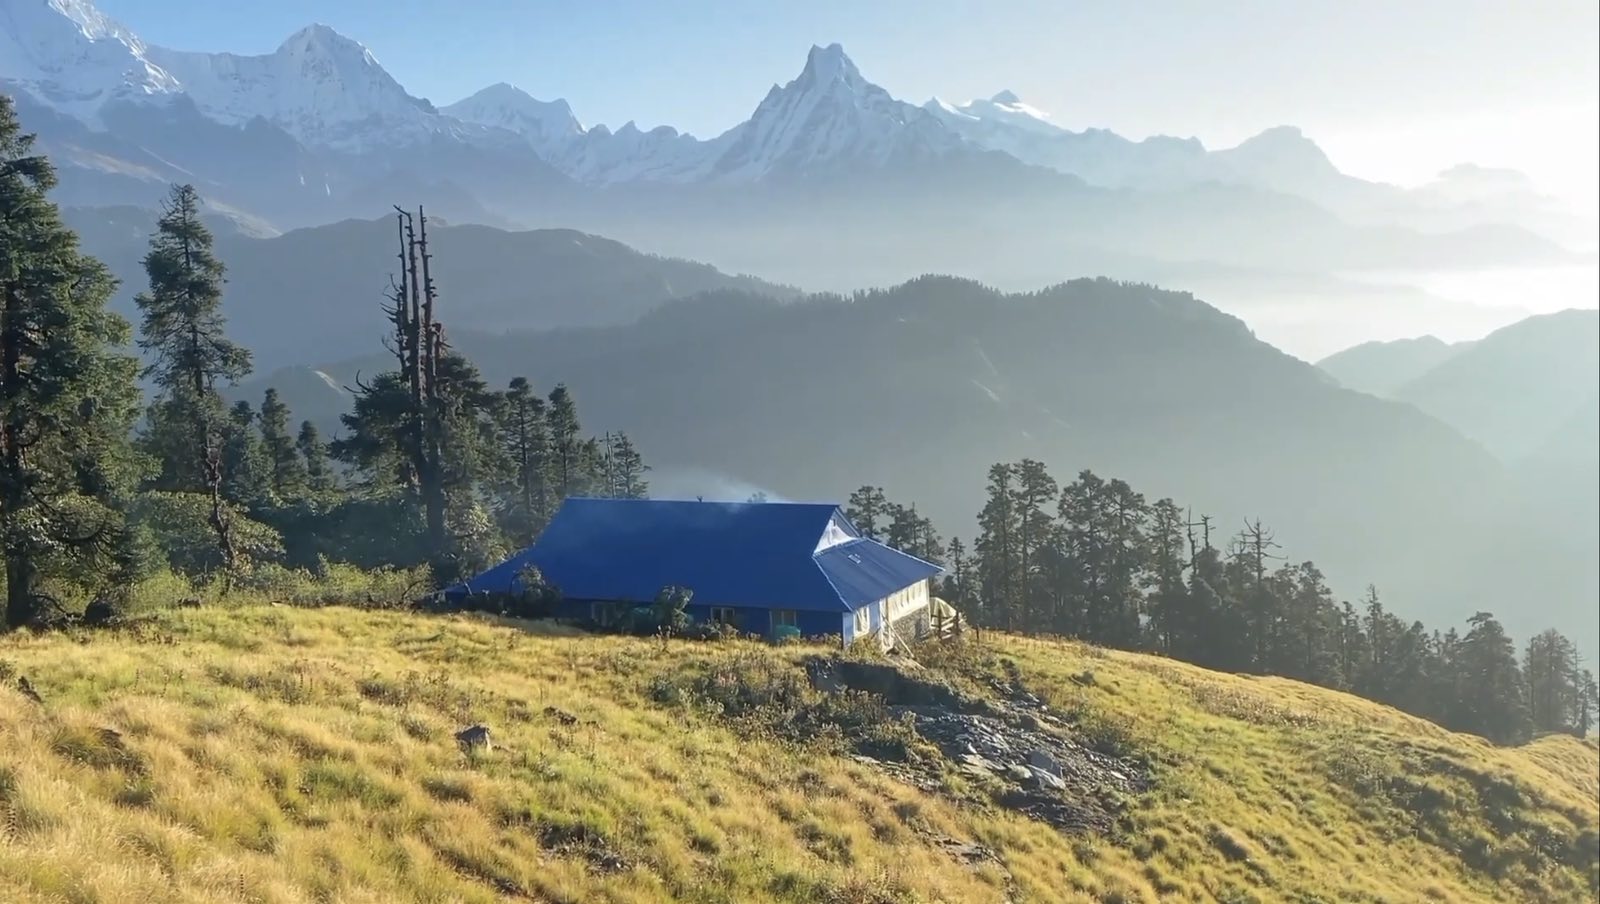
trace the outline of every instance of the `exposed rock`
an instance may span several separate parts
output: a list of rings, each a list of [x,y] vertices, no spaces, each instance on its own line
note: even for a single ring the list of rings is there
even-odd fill
[[[456,733],[455,738],[464,751],[471,752],[475,750],[486,753],[492,751],[493,747],[490,732],[486,726],[479,724],[475,724]]]
[[[178,600],[176,604],[177,608],[201,608],[202,602],[198,597],[186,597]]]
[[[1072,730],[1037,696],[1022,687],[1017,673],[991,683],[999,702],[966,698],[930,675],[907,675],[893,665],[817,658],[806,665],[814,686],[827,692],[862,691],[883,696],[892,713],[910,716],[917,734],[935,746],[961,774],[994,783],[980,786],[1006,806],[1065,831],[1110,832],[1125,797],[1148,787],[1147,770],[1137,763],[1093,750],[1073,740]],[[915,786],[942,790],[938,762],[894,761],[857,757]]]
[[[1028,770],[1030,774],[1030,779],[1035,787],[1056,790],[1065,790],[1066,786],[1062,777],[1040,768],[1033,767]]]
[[[1028,755],[1028,766],[1045,771],[1058,778],[1061,776],[1061,768],[1059,763],[1047,752],[1041,749],[1036,749]]]

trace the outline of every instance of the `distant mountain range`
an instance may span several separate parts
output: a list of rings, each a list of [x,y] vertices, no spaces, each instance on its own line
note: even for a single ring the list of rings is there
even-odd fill
[[[784,301],[740,291],[718,291],[664,305],[632,325],[490,334],[451,329],[456,342],[497,386],[523,374],[544,390],[561,380],[573,388],[591,430],[624,429],[638,442],[668,492],[716,494],[725,487],[758,487],[775,497],[836,500],[861,483],[879,484],[968,540],[983,499],[985,469],[996,461],[1036,456],[1067,480],[1083,467],[1126,478],[1148,495],[1168,494],[1214,517],[1219,544],[1249,516],[1274,526],[1289,557],[1313,557],[1348,595],[1375,581],[1399,612],[1453,622],[1479,607],[1502,613],[1521,632],[1556,624],[1576,637],[1594,635],[1593,553],[1552,544],[1530,526],[1551,524],[1550,510],[1532,506],[1512,470],[1452,428],[1407,406],[1339,388],[1315,369],[1255,339],[1242,323],[1183,293],[1087,279],[1028,294],[1006,295],[965,280],[929,276],[887,291]],[[381,354],[264,375],[239,391],[256,400],[268,384],[282,387],[297,412],[333,429],[349,399],[331,389],[386,365]]]
[[[644,254],[612,240],[570,230],[503,231],[479,225],[452,225],[437,219],[428,225],[434,276],[451,313],[451,328],[489,332],[628,324],[670,299],[718,290],[743,290],[761,298],[790,299],[800,292],[750,277],[730,276],[704,264]],[[343,358],[377,346],[385,331],[380,313],[398,249],[395,219],[351,220],[268,238],[251,237],[215,216],[217,254],[228,267],[226,297],[230,333],[247,343],[260,370]],[[126,315],[133,316],[132,295],[145,283],[140,264],[156,222],[153,212],[132,208],[66,209],[64,218],[79,232],[84,249],[107,263],[124,281],[114,304]]]
[[[1336,353],[1316,362],[1318,367],[1332,376],[1344,387],[1382,397],[1391,397],[1396,390],[1431,370],[1449,358],[1471,346],[1471,342],[1449,343],[1430,335],[1399,340],[1366,342]]]
[[[1159,137],[1134,142],[1103,130],[1068,132],[1009,92],[962,105],[902,102],[865,78],[839,45],[812,48],[797,79],[772,88],[746,121],[706,141],[671,129],[585,127],[564,100],[539,101],[503,83],[443,108],[410,94],[361,44],[319,24],[297,31],[272,53],[256,56],[180,51],[149,45],[83,0],[0,0],[0,89],[17,96],[21,117],[64,171],[62,201],[80,206],[153,205],[171,181],[193,182],[218,211],[260,232],[378,215],[392,202],[426,203],[451,221],[514,227],[573,227],[676,255],[815,287],[890,281],[965,259],[1032,284],[1073,271],[1078,260],[1207,261],[1328,269],[1554,261],[1571,257],[1539,233],[1560,236],[1560,214],[1515,176],[1463,170],[1434,188],[1406,191],[1341,175],[1314,143],[1289,126],[1269,130],[1235,148],[1210,151],[1194,140]]]
[[[1439,420],[1495,455],[1503,464],[1513,487],[1514,514],[1486,510],[1471,515],[1476,519],[1503,518],[1515,525],[1516,537],[1505,541],[1526,559],[1497,566],[1507,574],[1534,578],[1534,587],[1506,591],[1518,606],[1542,607],[1545,595],[1553,590],[1580,609],[1588,621],[1572,623],[1589,639],[1597,636],[1600,607],[1600,577],[1594,559],[1600,547],[1600,345],[1600,312],[1587,308],[1531,317],[1496,331],[1478,341],[1448,344],[1431,337],[1387,343],[1368,343],[1330,357],[1317,365],[1347,386],[1400,402]],[[1553,588],[1537,582],[1542,574],[1563,575]]]
[[[1597,388],[1600,384],[1600,310],[1576,309],[1528,318],[1493,332],[1480,341],[1449,344],[1432,337],[1360,345],[1317,362],[1319,367],[1347,387],[1409,404],[1446,422],[1508,463],[1519,463],[1532,457],[1571,458],[1560,447],[1594,445],[1584,437],[1583,424],[1593,423]],[[1600,469],[1600,462],[1590,461],[1590,467]]]

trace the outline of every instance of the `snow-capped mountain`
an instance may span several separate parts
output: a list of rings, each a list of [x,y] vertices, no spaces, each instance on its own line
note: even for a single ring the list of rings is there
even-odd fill
[[[1066,131],[1051,122],[1049,114],[1023,102],[1015,93],[1009,90],[1004,90],[988,99],[976,99],[957,107],[935,97],[923,106],[930,111],[949,119],[959,121],[964,120],[976,123],[992,123],[1030,133],[1054,136]]]
[[[614,132],[602,124],[585,129],[565,100],[542,101],[507,83],[499,83],[443,108],[441,112],[469,124],[512,132],[522,137],[543,159],[571,178],[590,184],[688,181],[702,172],[714,146],[667,126],[642,131],[631,121]]]
[[[895,99],[882,88],[866,80],[838,43],[824,47],[812,46],[800,76],[783,87],[774,85],[749,119],[722,137],[726,144],[711,165],[707,175],[721,180],[754,181],[768,176],[824,171],[863,165],[875,168],[929,160],[970,151],[971,147],[933,115],[916,106]]]
[[[960,136],[924,110],[890,97],[887,91],[865,79],[839,44],[811,48],[801,74],[785,86],[774,85],[749,119],[713,139],[703,141],[665,125],[646,131],[629,122],[614,132],[602,125],[584,130],[564,100],[540,101],[507,84],[491,86],[441,111],[469,123],[515,131],[562,173],[587,184],[616,184],[633,182],[682,183],[699,181],[748,182],[803,173],[833,173],[865,167],[876,168],[975,151]]]
[[[83,0],[0,0],[0,90],[16,95],[26,124],[40,133],[41,145],[63,168],[63,192],[76,203],[152,204],[173,180],[193,182],[210,198],[285,228],[360,214],[381,197],[408,195],[443,204],[457,218],[487,217],[501,223],[568,225],[593,215],[595,229],[639,213],[638,198],[648,196],[655,210],[725,212],[726,192],[696,186],[737,185],[752,209],[766,203],[742,186],[808,180],[812,199],[858,197],[863,181],[900,173],[912,182],[880,208],[927,197],[926,184],[956,186],[1001,205],[1027,198],[1056,216],[1060,206],[1041,201],[1092,187],[1177,193],[1220,185],[1247,208],[1262,189],[1295,196],[1296,217],[1315,217],[1302,198],[1352,221],[1442,230],[1489,223],[1561,224],[1525,190],[1460,201],[1452,191],[1407,191],[1342,175],[1310,139],[1291,128],[1272,129],[1232,149],[1211,151],[1195,140],[1156,136],[1135,142],[1107,130],[1070,131],[1011,91],[963,104],[908,105],[866,79],[838,44],[811,48],[799,77],[770,91],[748,119],[709,141],[662,127],[585,128],[566,101],[539,101],[506,84],[495,85],[442,110],[407,91],[363,45],[324,26],[305,27],[271,53],[249,56],[172,50],[151,46]],[[1109,210],[1127,201],[1096,195]]]
[[[115,99],[168,96],[181,90],[177,80],[149,58],[149,48],[126,28],[102,14],[88,0],[0,0],[0,83],[10,83],[39,102],[79,119],[92,120],[104,104]]]
[[[547,159],[560,156],[571,143],[584,134],[585,130],[566,100],[542,101],[507,83],[501,82],[484,89],[460,101],[441,108],[440,112],[463,122],[507,130],[521,136]]]
[[[255,56],[202,53],[150,48],[148,56],[174,77],[203,113],[222,123],[240,125],[258,116],[277,125],[307,145],[357,151],[390,144],[403,144],[460,131],[460,124],[436,110],[428,101],[411,96],[378,62],[369,49],[324,25],[312,25],[291,35],[274,53]]]

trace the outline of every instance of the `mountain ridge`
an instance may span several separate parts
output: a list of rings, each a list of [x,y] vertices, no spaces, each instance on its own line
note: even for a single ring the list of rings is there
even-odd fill
[[[1157,136],[1136,142],[1097,128],[1077,134],[1048,123],[1048,115],[1023,103],[1010,90],[959,107],[932,101],[919,107],[899,101],[864,79],[840,45],[813,46],[799,80],[773,89],[750,118],[713,139],[701,140],[666,126],[651,130],[583,128],[565,100],[540,101],[497,84],[442,108],[409,93],[362,44],[322,24],[303,27],[268,54],[246,55],[175,50],[149,45],[101,13],[87,0],[4,0],[0,13],[11,17],[14,35],[53,34],[36,52],[1,54],[19,62],[0,69],[0,79],[86,124],[99,125],[99,109],[112,100],[189,97],[203,114],[226,125],[241,125],[257,117],[277,125],[312,150],[351,154],[440,140],[501,149],[524,144],[570,179],[598,185],[758,178],[833,159],[826,151],[843,152],[855,163],[950,153],[955,145],[1002,153],[1110,188],[1164,189],[1222,179],[1260,188],[1300,194],[1341,209],[1414,203],[1395,193],[1332,171],[1321,149],[1290,126],[1271,127],[1236,147],[1210,151],[1196,140]],[[894,133],[873,127],[851,136],[838,118],[799,136],[782,124],[764,128],[758,120],[786,112],[806,119],[805,92],[784,111],[773,108],[815,65],[852,80],[855,98],[896,120]],[[999,121],[1032,133],[1025,140],[997,137],[992,127]],[[20,61],[41,55],[54,59],[48,71]],[[1470,220],[1482,223],[1490,212],[1478,211]],[[883,121],[857,117],[854,125]]]
[[[1501,612],[1518,557],[1548,556],[1551,593],[1544,604],[1505,614],[1508,626],[1524,636],[1558,618],[1570,637],[1589,637],[1578,565],[1566,552],[1528,550],[1513,526],[1537,522],[1549,512],[1527,508],[1511,469],[1446,424],[1407,405],[1331,386],[1316,369],[1257,340],[1242,322],[1185,293],[1102,280],[1080,280],[1030,293],[1005,294],[967,280],[926,277],[891,289],[840,296],[811,296],[782,305],[750,303],[738,292],[669,303],[626,326],[490,334],[452,328],[452,337],[494,386],[523,375],[544,391],[563,381],[579,399],[589,430],[625,429],[663,480],[692,493],[690,472],[792,498],[839,498],[863,483],[883,486],[891,498],[914,502],[945,532],[969,537],[990,464],[1029,457],[1044,461],[1062,481],[1084,468],[1125,479],[1151,498],[1166,495],[1213,515],[1224,534],[1256,516],[1274,528],[1290,555],[1314,558],[1342,594],[1376,582],[1394,609],[1432,622],[1478,608]],[[375,356],[318,365],[341,381],[385,364]],[[288,400],[332,431],[339,401]],[[257,398],[277,377],[268,373],[242,391]],[[819,367],[821,348],[844,366]],[[693,367],[682,366],[683,349],[697,348]],[[821,438],[849,437],[836,451]]]

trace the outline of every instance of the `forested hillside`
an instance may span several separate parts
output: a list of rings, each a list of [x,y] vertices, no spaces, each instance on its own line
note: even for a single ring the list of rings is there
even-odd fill
[[[520,374],[545,387],[564,382],[581,402],[592,427],[626,430],[656,469],[657,485],[715,496],[720,481],[762,488],[775,497],[835,501],[863,482],[882,486],[895,498],[915,502],[947,534],[967,535],[983,502],[983,477],[992,463],[1030,457],[1068,474],[1085,468],[1126,479],[1153,497],[1171,495],[1231,533],[1247,518],[1271,526],[1290,555],[1315,558],[1342,596],[1353,597],[1371,582],[1405,615],[1454,624],[1477,609],[1502,613],[1518,637],[1555,625],[1578,639],[1593,635],[1591,558],[1532,530],[1551,515],[1524,495],[1504,465],[1445,425],[1404,405],[1337,388],[1317,370],[1255,339],[1241,322],[1184,293],[1102,280],[1081,280],[1029,294],[1003,294],[965,280],[928,277],[892,289],[776,306],[740,293],[719,293],[666,306],[630,327],[489,335],[457,332],[454,340],[496,385]],[[328,425],[341,400],[319,390],[320,400],[290,400],[295,409]],[[326,368],[344,386],[377,358]],[[1535,574],[1534,600],[1522,600]]]

